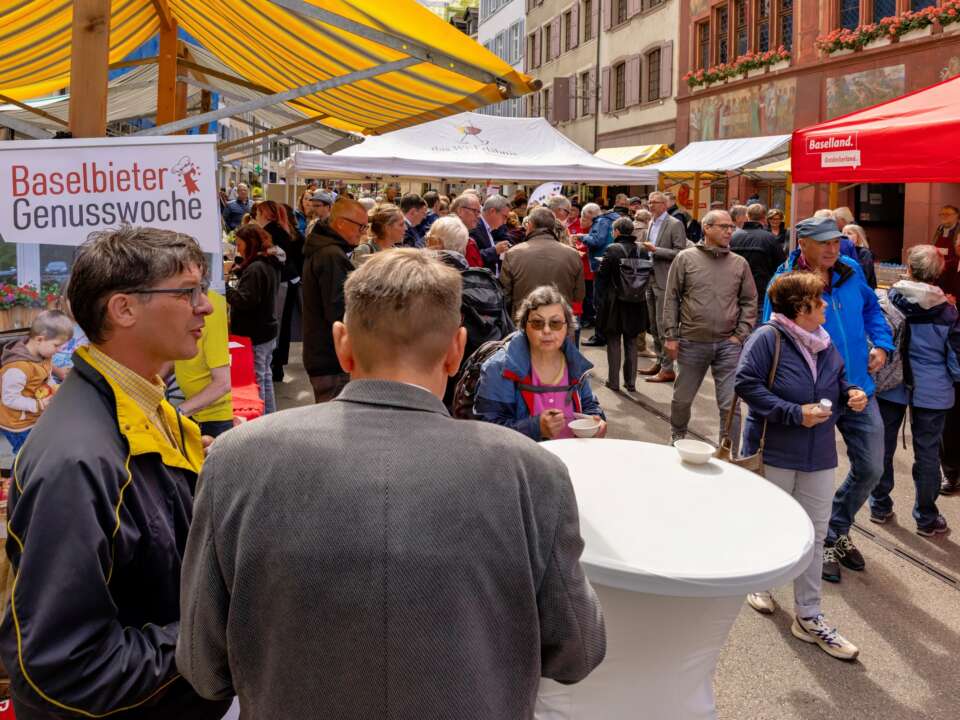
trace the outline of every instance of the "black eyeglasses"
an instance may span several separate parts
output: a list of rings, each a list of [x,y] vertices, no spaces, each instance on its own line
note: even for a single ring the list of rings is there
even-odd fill
[[[361,232],[369,228],[369,223],[362,223],[355,221],[350,218],[341,215],[341,219],[345,220],[357,226]]]
[[[462,209],[467,210],[474,213],[475,214],[479,215],[482,211],[482,209],[478,207],[462,206]]]
[[[564,329],[567,324],[565,320],[556,319],[552,319],[548,322],[541,318],[532,318],[527,320],[527,325],[533,329],[541,332],[547,325],[551,331],[560,331]]]
[[[206,294],[209,288],[209,283],[205,281],[199,285],[183,288],[159,288],[141,289],[129,291],[129,294],[144,294],[148,295],[159,294],[165,294],[176,295],[184,297],[189,295],[190,306],[195,309],[200,305],[202,297]]]

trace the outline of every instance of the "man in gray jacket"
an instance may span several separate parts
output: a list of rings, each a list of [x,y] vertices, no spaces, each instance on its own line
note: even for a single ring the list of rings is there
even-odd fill
[[[742,345],[752,330],[757,316],[757,293],[750,267],[745,258],[730,252],[731,239],[736,226],[726,211],[710,211],[703,220],[704,243],[680,252],[671,266],[667,283],[663,317],[666,351],[679,362],[671,408],[672,442],[686,435],[692,404],[708,368],[712,371],[721,421],[721,438],[725,419],[733,400],[735,371]],[[737,413],[729,436],[735,451],[738,445],[740,419]]]
[[[664,329],[664,301],[668,275],[671,265],[679,252],[689,246],[683,223],[667,213],[667,199],[664,193],[654,192],[647,199],[652,217],[648,230],[647,241],[643,243],[644,248],[650,253],[654,261],[653,272],[648,286],[647,295],[648,315],[658,360],[652,368],[640,371],[640,375],[649,375],[647,382],[673,382],[676,377],[674,370],[674,359],[666,351]]]
[[[447,378],[458,370],[466,336],[460,325],[461,280],[458,273],[422,251],[403,249],[374,255],[346,281],[346,321],[334,323],[334,341],[340,363],[353,379],[334,402],[277,413],[224,434],[213,446],[201,476],[182,574],[182,624],[177,659],[180,670],[204,698],[225,698],[237,693],[244,718],[499,720],[532,718],[540,676],[571,684],[584,678],[605,656],[605,631],[598,601],[578,562],[583,547],[573,489],[564,463],[520,434],[503,427],[451,419],[441,401]]]

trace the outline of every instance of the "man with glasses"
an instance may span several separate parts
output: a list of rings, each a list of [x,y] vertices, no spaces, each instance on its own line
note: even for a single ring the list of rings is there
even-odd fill
[[[17,579],[0,628],[0,657],[11,676],[14,709],[19,719],[44,720],[69,716],[215,719],[223,716],[230,701],[204,701],[178,673],[174,657],[179,635],[181,562],[193,513],[193,496],[204,453],[200,429],[164,400],[165,385],[158,375],[167,364],[193,357],[211,306],[204,291],[205,257],[193,238],[169,231],[128,227],[94,234],[78,251],[69,286],[70,308],[91,344],[76,351],[73,369],[31,433],[16,461],[8,506],[11,563]]]
[[[508,240],[502,238],[502,232],[497,232],[504,227],[511,209],[509,201],[501,195],[492,195],[486,199],[481,208],[478,198],[466,192],[463,196],[468,204],[464,206],[469,214],[477,216],[473,226],[467,224],[471,236],[477,245],[486,268],[495,273],[498,271],[501,256],[511,248]],[[458,212],[462,220],[463,215]]]
[[[745,258],[730,252],[730,242],[736,227],[727,211],[711,211],[703,218],[704,243],[679,252],[671,266],[668,277],[663,312],[663,329],[666,351],[678,366],[671,408],[672,442],[685,437],[693,403],[708,368],[712,373],[719,412],[722,440],[725,420],[733,401],[735,373],[743,343],[752,331],[757,315],[757,293],[750,267]],[[736,450],[739,436],[740,418],[737,412],[730,433],[732,447]]]
[[[333,205],[328,222],[316,224],[305,244],[303,279],[303,362],[314,392],[315,402],[320,403],[334,399],[349,381],[349,376],[341,367],[334,349],[332,330],[335,322],[343,321],[344,303],[343,286],[353,267],[348,255],[365,237],[368,226],[367,214],[361,203],[341,195]]]

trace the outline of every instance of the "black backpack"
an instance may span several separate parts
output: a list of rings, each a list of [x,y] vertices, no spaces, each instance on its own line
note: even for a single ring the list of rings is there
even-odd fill
[[[622,302],[631,303],[640,303],[646,301],[646,291],[653,266],[653,260],[640,258],[638,250],[635,245],[629,253],[618,261],[618,274],[614,282],[614,292],[617,299]]]
[[[460,372],[452,398],[450,410],[453,417],[461,419],[479,419],[473,412],[483,364],[499,350],[506,345],[515,333],[512,333],[502,338],[489,341],[484,343],[465,359]]]
[[[464,357],[468,358],[482,345],[490,341],[502,339],[514,331],[514,325],[506,308],[502,286],[493,273],[484,268],[470,268],[461,272],[463,286],[461,311],[463,325],[468,332]]]

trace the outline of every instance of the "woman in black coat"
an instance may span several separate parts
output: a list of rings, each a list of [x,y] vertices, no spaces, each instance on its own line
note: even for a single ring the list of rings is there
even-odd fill
[[[624,384],[627,391],[634,392],[637,369],[637,337],[646,332],[648,323],[645,300],[632,302],[621,299],[620,261],[627,258],[648,260],[650,255],[636,244],[633,220],[627,217],[616,220],[613,225],[614,242],[606,248],[595,278],[602,302],[597,317],[597,327],[607,339],[608,379],[606,385],[613,390],[619,390],[619,378],[621,363],[621,348],[623,352]]]
[[[233,334],[250,338],[254,353],[254,367],[261,398],[265,405],[264,414],[272,412],[276,409],[272,374],[270,363],[278,334],[277,301],[281,283],[280,279],[285,257],[282,249],[272,246],[270,237],[264,229],[255,224],[251,223],[238,228],[236,232],[238,263],[232,272],[233,278],[226,288],[226,299],[231,311],[230,330]]]

